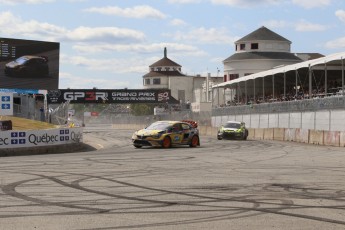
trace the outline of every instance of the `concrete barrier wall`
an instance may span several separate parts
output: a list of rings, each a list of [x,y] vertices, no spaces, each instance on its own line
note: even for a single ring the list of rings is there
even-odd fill
[[[323,137],[324,132],[322,131],[314,130],[310,130],[309,133],[309,143],[319,145],[323,145],[324,143],[324,135]]]
[[[345,147],[345,132],[340,132],[339,137],[340,135],[339,146],[341,147]]]
[[[255,129],[255,135],[254,139],[263,140],[264,138],[264,129],[258,128],[260,129]]]
[[[309,143],[309,130],[307,129],[296,129],[296,142],[307,143]]]
[[[284,128],[274,128],[273,131],[273,139],[275,140],[284,141],[285,137],[285,132]]]
[[[324,131],[323,138],[324,145],[331,146],[341,146],[340,143],[340,132],[338,131]]]
[[[255,139],[255,133],[256,129],[252,128],[248,128],[248,139]]]
[[[284,129],[284,141],[296,141],[296,130],[291,128],[287,129]]]
[[[274,132],[274,129],[268,128],[264,128],[266,129],[262,129],[264,130],[263,139],[268,140],[274,140],[274,134],[273,136]]]

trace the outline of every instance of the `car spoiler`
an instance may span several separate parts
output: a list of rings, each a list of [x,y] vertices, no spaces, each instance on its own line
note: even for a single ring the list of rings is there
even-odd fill
[[[190,124],[193,128],[197,128],[198,127],[198,123],[194,121],[190,120],[182,120],[182,122],[185,122]]]

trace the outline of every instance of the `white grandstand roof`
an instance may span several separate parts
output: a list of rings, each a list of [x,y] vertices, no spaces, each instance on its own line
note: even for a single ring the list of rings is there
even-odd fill
[[[303,68],[307,68],[319,65],[324,65],[331,62],[334,64],[342,65],[342,60],[344,60],[345,58],[345,52],[340,52],[323,57],[298,63],[267,70],[242,77],[215,85],[211,88],[220,88],[229,86],[237,83],[264,77],[274,75],[280,73],[285,73],[285,72],[297,70]]]

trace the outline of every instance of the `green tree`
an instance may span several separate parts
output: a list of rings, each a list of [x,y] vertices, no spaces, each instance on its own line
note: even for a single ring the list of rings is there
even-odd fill
[[[153,115],[154,111],[154,106],[156,105],[144,104],[132,104],[130,105],[131,113],[132,114],[136,116],[147,115]]]

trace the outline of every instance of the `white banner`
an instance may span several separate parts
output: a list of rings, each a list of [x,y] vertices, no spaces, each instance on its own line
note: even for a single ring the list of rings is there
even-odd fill
[[[67,144],[82,142],[83,134],[83,128],[79,127],[77,128],[62,128],[56,129],[38,130],[34,130],[22,131],[18,130],[0,131],[0,149],[11,148],[31,147],[48,146]]]
[[[13,115],[13,93],[0,92],[0,115],[5,116],[9,116]]]

